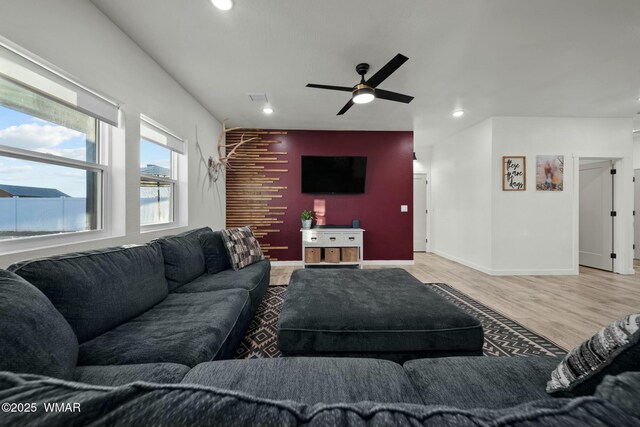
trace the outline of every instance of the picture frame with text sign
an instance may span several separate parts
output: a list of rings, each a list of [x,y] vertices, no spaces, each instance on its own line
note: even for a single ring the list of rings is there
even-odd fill
[[[526,191],[526,156],[502,156],[502,163],[503,165],[502,170],[502,191]]]

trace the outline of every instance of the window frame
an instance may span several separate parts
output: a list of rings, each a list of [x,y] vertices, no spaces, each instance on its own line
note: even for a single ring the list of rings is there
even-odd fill
[[[4,145],[0,145],[0,156],[13,158],[58,166],[91,171],[99,173],[100,181],[98,188],[98,204],[95,209],[98,214],[98,227],[94,230],[87,230],[63,232],[51,234],[28,236],[12,239],[6,239],[0,240],[0,255],[5,255],[13,253],[59,246],[91,240],[106,239],[112,237],[111,216],[108,207],[112,204],[110,153],[110,145],[112,137],[111,126],[101,121],[96,118],[96,142],[98,147],[97,162],[93,163]]]
[[[180,166],[186,158],[186,140],[178,137],[176,133],[147,116],[140,114],[140,125],[167,135],[179,141],[184,145],[182,153],[178,149],[170,144],[165,144],[155,140],[151,137],[140,134],[138,141],[139,145],[138,152],[140,154],[142,140],[157,145],[170,151],[171,155],[171,177],[166,177],[156,176],[139,172],[139,188],[142,180],[170,184],[172,189],[170,203],[171,220],[166,222],[146,224],[142,224],[140,217],[139,224],[141,233],[145,233],[166,230],[183,227],[185,225],[182,210],[177,202],[181,196],[181,188],[183,184],[180,178],[183,173]]]
[[[93,230],[86,230],[0,240],[0,257],[20,253],[61,247],[74,244],[106,240],[125,235],[125,218],[123,214],[125,185],[124,178],[113,174],[114,167],[124,165],[125,155],[119,144],[124,144],[123,112],[121,104],[112,97],[106,96],[79,81],[62,69],[0,35],[0,53],[1,75],[8,80],[55,102],[59,103],[96,119],[96,128],[97,156],[96,163],[78,161],[68,158],[0,145],[0,153],[4,156],[99,172],[101,176],[99,188],[100,195],[96,211],[100,213],[100,228]]]

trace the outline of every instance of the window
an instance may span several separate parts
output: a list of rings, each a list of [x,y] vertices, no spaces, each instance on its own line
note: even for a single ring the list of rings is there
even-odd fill
[[[140,223],[143,227],[147,226],[164,225],[176,222],[178,210],[176,204],[179,183],[178,178],[178,167],[184,152],[184,141],[165,128],[148,118],[141,116],[140,160]]]
[[[111,138],[112,126],[118,126],[119,109],[118,105],[74,81],[51,65],[4,39],[0,39],[0,252],[29,249],[42,246],[44,240],[48,244],[65,243],[85,239],[80,232],[100,231],[107,234],[107,217],[111,220],[112,210],[105,216],[112,180],[107,163],[110,154],[107,141]]]
[[[99,120],[50,99],[0,76],[0,240],[81,231],[97,230],[102,228],[102,192],[105,168],[100,162],[100,143]]]

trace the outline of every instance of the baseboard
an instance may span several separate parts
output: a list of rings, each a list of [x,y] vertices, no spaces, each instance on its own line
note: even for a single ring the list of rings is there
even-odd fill
[[[291,266],[300,267],[304,266],[302,261],[271,261],[271,265],[275,267],[286,267]]]
[[[577,275],[578,271],[575,269],[520,269],[508,270],[504,269],[500,270],[490,269],[440,251],[434,251],[435,254],[442,257],[490,275],[495,276],[520,276],[531,275],[535,276],[554,275]]]
[[[438,250],[433,250],[433,253],[444,258],[477,270],[486,274],[493,275],[492,270],[474,263],[457,257]]]
[[[414,265],[416,261],[412,260],[365,260],[364,262],[363,260],[363,265]]]
[[[365,260],[362,265],[414,265],[416,261],[410,260]],[[271,265],[275,267],[290,267],[288,266],[302,267],[304,262],[300,261],[272,261]]]
[[[491,275],[498,276],[538,276],[553,275],[557,276],[566,275],[576,275],[579,273],[574,269],[558,269],[556,270],[491,270]]]

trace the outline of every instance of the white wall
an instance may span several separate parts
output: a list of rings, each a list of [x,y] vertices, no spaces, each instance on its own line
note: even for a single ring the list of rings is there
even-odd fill
[[[578,190],[577,184],[578,156],[620,158],[616,178],[625,184],[616,201],[618,232],[616,237],[620,244],[616,251],[619,263],[626,263],[625,269],[630,268],[629,260],[632,244],[632,227],[626,234],[621,231],[631,223],[633,210],[631,121],[626,119],[554,118],[520,117],[499,117],[493,119],[493,209],[492,222],[493,230],[492,249],[494,274],[577,274],[578,217],[577,212]],[[536,191],[536,155],[565,155],[564,190],[560,192]],[[505,155],[525,155],[527,159],[527,192],[505,192],[501,190],[501,157]]]
[[[432,147],[423,143],[426,139],[420,131],[414,131],[414,152],[418,160],[413,162],[413,167],[414,173],[419,174],[428,174],[430,170],[431,159],[432,153]]]
[[[164,234],[171,234],[185,229],[139,234],[139,114],[143,113],[166,126],[188,141],[188,206],[183,206],[188,213],[188,229],[208,225],[215,229],[224,227],[225,193],[223,179],[213,185],[208,180],[200,154],[201,149],[205,159],[213,153],[221,124],[130,39],[87,0],[21,0],[0,3],[0,35],[8,39],[58,67],[89,87],[121,103],[123,107],[126,141],[113,149],[115,153],[122,152],[127,166],[116,171],[125,180],[121,188],[125,193],[120,237],[0,256],[0,266],[6,266],[15,261],[58,253],[130,243],[142,243]]]
[[[490,119],[451,137],[432,147],[431,168],[431,250],[437,254],[483,271],[489,271],[491,267],[491,233],[492,139],[492,120]]]
[[[616,158],[617,171],[615,196],[617,212],[615,234],[616,272],[632,274],[633,215],[633,151],[630,119],[552,118],[524,117],[495,117],[433,146],[431,166],[432,176],[432,221],[431,233],[434,252],[491,274],[578,274],[578,214],[577,167],[580,157]],[[536,192],[536,155],[564,155],[564,192]],[[502,192],[502,156],[527,156],[527,190],[523,192]]]

